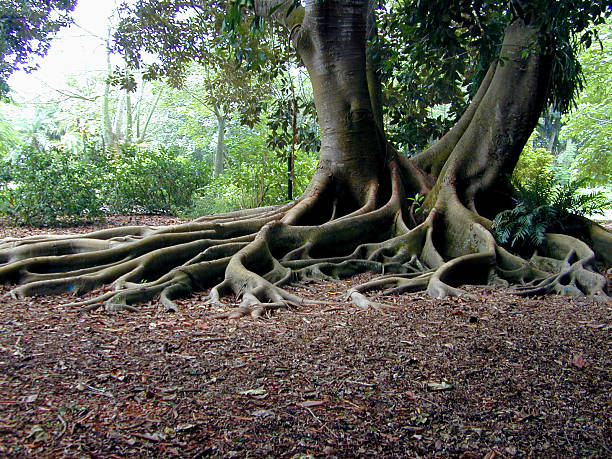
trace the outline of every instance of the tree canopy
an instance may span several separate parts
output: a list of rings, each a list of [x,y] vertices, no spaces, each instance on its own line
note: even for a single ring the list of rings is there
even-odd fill
[[[16,70],[30,71],[36,68],[36,58],[44,56],[48,51],[52,37],[62,27],[70,23],[70,15],[78,0],[5,0],[0,5],[0,97],[5,97],[9,90],[7,79]]]
[[[579,2],[556,1],[552,2],[462,1],[453,2],[452,7],[445,1],[394,1],[381,11],[380,30],[375,47],[380,56],[380,74],[388,94],[386,111],[391,121],[390,135],[399,144],[405,144],[413,151],[417,151],[433,139],[440,137],[463,112],[478,88],[491,62],[498,57],[502,38],[506,26],[518,17],[536,25],[542,33],[525,53],[533,52],[540,48],[554,55],[548,103],[564,113],[569,110],[584,82],[577,53],[597,41],[599,27],[610,14],[610,2],[583,1]],[[447,105],[447,114],[443,117],[430,109],[437,105]]]
[[[445,1],[422,2],[414,0],[370,3],[376,32],[368,45],[383,91],[383,108],[390,138],[400,148],[414,153],[444,134],[464,111],[483,79],[491,62],[498,57],[505,27],[519,16],[536,25],[541,33],[524,53],[541,50],[554,56],[547,104],[564,114],[574,103],[584,81],[577,54],[598,41],[598,28],[612,12],[612,3],[604,1],[496,1],[490,2],[456,1],[450,9]],[[252,72],[275,76],[279,65],[287,58],[286,37],[272,18],[263,13],[266,2],[202,2],[196,6],[173,0],[167,0],[161,3],[142,0],[123,10],[123,18],[117,36],[117,47],[128,56],[133,65],[146,67],[151,77],[163,75],[178,83],[187,62],[196,61],[210,66],[216,63],[227,67],[229,57],[233,57],[233,65],[242,65]],[[299,3],[287,1],[279,3],[289,14],[299,10]],[[268,8],[276,18],[280,11]]]

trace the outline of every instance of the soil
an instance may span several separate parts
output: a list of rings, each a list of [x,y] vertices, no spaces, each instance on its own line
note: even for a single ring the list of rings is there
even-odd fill
[[[612,456],[612,302],[558,297],[519,298],[503,288],[465,287],[476,299],[432,299],[419,294],[383,297],[380,301],[395,308],[366,311],[344,301],[347,288],[368,278],[364,275],[339,282],[296,285],[288,289],[302,296],[326,302],[278,312],[266,319],[219,320],[210,317],[222,311],[205,304],[205,292],[179,302],[180,313],[165,313],[154,301],[141,306],[139,313],[76,312],[64,306],[75,298],[63,296],[0,300],[0,457],[298,457],[450,457],[473,458]],[[57,229],[52,232],[86,232],[108,225],[177,223],[177,219],[142,217],[115,217],[104,223]],[[50,230],[0,226],[0,237],[44,233]],[[225,298],[227,309],[236,305]]]

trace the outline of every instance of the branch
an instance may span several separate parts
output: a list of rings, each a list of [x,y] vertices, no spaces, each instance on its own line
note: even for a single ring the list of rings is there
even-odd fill
[[[45,81],[39,78],[38,79],[43,85],[52,90],[67,98],[64,100],[72,99],[76,99],[83,100],[89,102],[94,102],[101,96],[94,96],[90,97],[71,91],[67,89],[58,89]]]
[[[305,12],[304,7],[298,4],[297,6],[293,7],[295,5],[294,0],[255,0],[254,6],[255,12],[258,16],[269,18],[291,31],[296,27],[301,25]]]

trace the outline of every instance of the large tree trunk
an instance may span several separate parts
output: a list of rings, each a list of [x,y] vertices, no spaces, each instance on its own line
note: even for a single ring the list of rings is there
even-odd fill
[[[104,302],[109,309],[126,308],[159,295],[162,305],[176,310],[173,298],[210,287],[209,302],[218,306],[222,295],[236,295],[242,304],[224,316],[259,315],[276,308],[302,302],[281,287],[294,280],[338,278],[369,270],[381,276],[348,292],[351,301],[362,307],[381,306],[365,298],[364,292],[383,288],[384,293],[423,290],[435,297],[465,294],[457,287],[464,283],[519,284],[517,294],[551,293],[606,296],[606,279],[594,269],[596,254],[586,243],[565,235],[548,235],[544,249],[527,261],[497,245],[491,233],[491,216],[503,208],[510,195],[507,180],[543,108],[550,72],[550,57],[534,52],[522,57],[537,32],[519,20],[508,27],[502,48],[503,63],[493,63],[473,101],[454,127],[434,146],[412,158],[401,157],[384,139],[376,78],[366,49],[368,2],[356,0],[311,0],[305,9],[273,8],[279,1],[263,0],[257,3],[260,15],[273,11],[273,17],[290,29],[294,44],[311,77],[321,132],[320,163],[306,192],[292,204],[203,217],[189,224],[163,228],[133,227],[103,231],[82,237],[32,238],[0,245],[0,279],[21,283],[12,293],[21,295],[68,290],[80,295],[110,282],[114,290],[97,297],[80,299],[76,304],[94,309]],[[609,266],[612,236],[600,227],[585,221],[583,235]],[[428,196],[419,210],[406,199],[418,193]]]
[[[364,202],[374,182],[378,182],[385,165],[384,145],[380,141],[372,110],[366,71],[366,18],[367,10],[365,2],[314,2],[307,12],[296,40],[299,54],[307,68],[311,79],[321,134],[320,162],[318,175],[332,176],[336,184],[358,202]],[[328,27],[331,21],[337,27]]]
[[[466,114],[469,118],[460,133],[460,137],[451,139],[444,138],[430,149],[416,156],[412,162],[438,176],[436,186],[427,199],[425,210],[431,209],[441,190],[451,188],[461,203],[476,212],[476,200],[485,208],[496,207],[496,191],[505,188],[503,183],[512,173],[522,150],[537,122],[544,106],[551,68],[551,57],[535,53],[526,58],[522,57],[523,50],[528,49],[536,34],[535,30],[520,22],[515,22],[507,28],[501,54],[504,58],[503,64],[495,63],[484,82],[481,91]]]

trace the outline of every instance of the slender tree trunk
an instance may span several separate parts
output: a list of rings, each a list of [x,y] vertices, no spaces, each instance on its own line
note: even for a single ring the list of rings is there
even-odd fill
[[[161,98],[162,92],[160,91],[150,109],[146,119],[144,125],[140,131],[138,137],[138,142],[144,142],[148,129],[150,122],[155,111]]]
[[[218,123],[218,127],[217,144],[215,156],[214,161],[214,175],[217,176],[221,175],[223,172],[224,164],[225,144],[224,140],[225,130],[226,116],[215,106],[214,108]]]
[[[548,149],[551,153],[555,155],[559,154],[559,141],[558,141],[561,128],[561,117],[560,113],[556,111],[552,111],[551,115],[550,115],[552,119],[549,139],[548,144]]]
[[[266,185],[266,180],[265,173],[267,170],[267,154],[265,148],[262,152],[262,166],[260,174],[258,180],[258,189],[256,194],[255,201],[253,207],[257,207],[260,206],[264,199],[267,192],[268,187]]]
[[[112,127],[113,144],[113,148],[117,149],[122,142],[123,132],[124,113],[125,101],[124,97],[119,96],[117,102],[117,108],[114,115]]]
[[[293,200],[293,157],[294,159],[293,147],[287,158],[287,200],[289,201]]]
[[[133,120],[132,111],[132,107],[130,94],[127,89],[125,93],[126,109],[126,127],[125,144],[129,146],[132,142]]]
[[[106,57],[107,69],[107,78],[105,82],[105,86],[103,98],[102,109],[103,126],[102,127],[103,136],[105,145],[109,148],[113,148],[113,133],[111,120],[110,113],[110,82],[108,79],[111,73],[110,50],[109,52],[108,41],[107,43],[107,53]]]
[[[135,128],[134,137],[136,140],[136,142],[139,142],[141,137],[141,118],[143,106],[143,98],[144,100],[146,81],[142,76],[140,82],[140,87],[139,85],[140,93],[138,99],[134,105],[135,116]]]
[[[293,187],[295,178],[294,173],[295,153],[298,135],[297,128],[297,119],[298,109],[297,98],[295,94],[293,83],[291,84],[292,98],[292,138],[291,147],[287,161],[287,172],[288,176],[287,181],[287,198],[289,201],[293,201]]]

